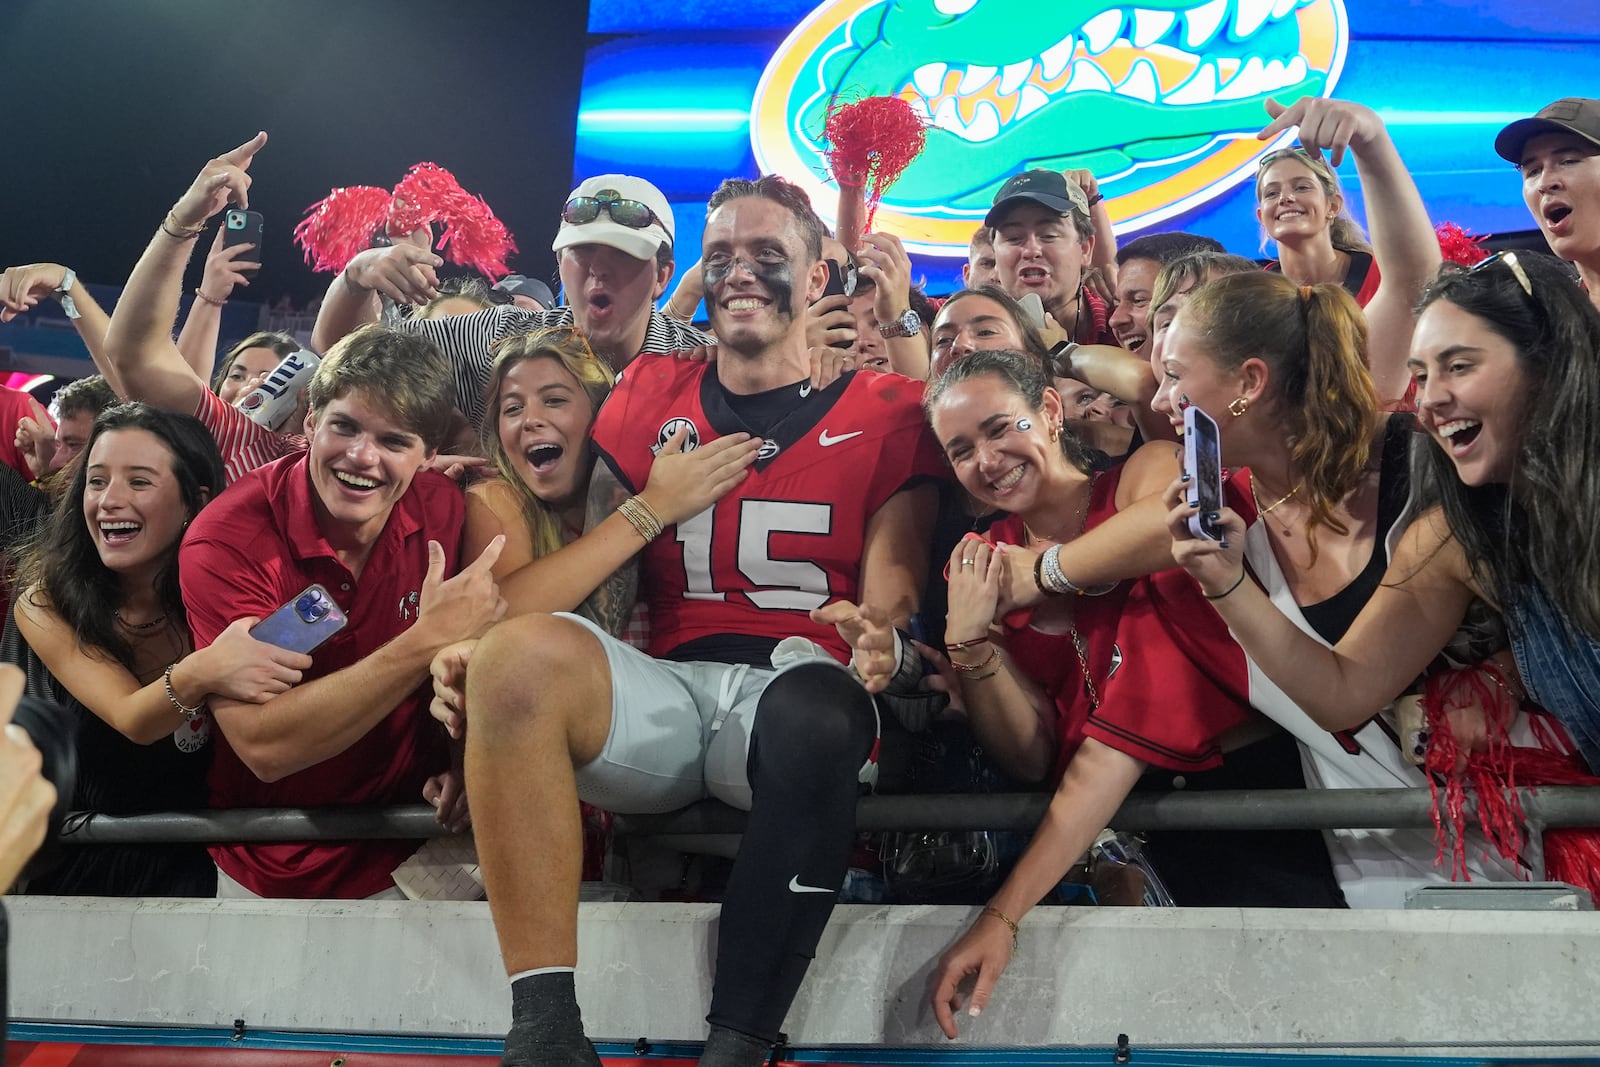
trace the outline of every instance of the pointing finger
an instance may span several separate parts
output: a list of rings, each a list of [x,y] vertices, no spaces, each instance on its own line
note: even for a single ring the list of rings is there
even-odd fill
[[[481,554],[471,565],[469,569],[481,571],[491,569],[500,557],[507,539],[505,535],[501,534],[493,538],[485,547]]]
[[[256,153],[267,143],[268,135],[262,130],[252,138],[220,157],[224,161],[247,170]]]

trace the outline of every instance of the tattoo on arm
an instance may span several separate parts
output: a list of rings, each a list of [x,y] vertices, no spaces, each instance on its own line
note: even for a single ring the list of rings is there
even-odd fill
[[[604,580],[578,609],[578,613],[598,624],[608,633],[620,637],[624,631],[632,614],[638,593],[638,557],[635,556]],[[591,477],[585,524],[585,533],[591,531],[619,508],[620,504],[630,495],[604,460],[596,460]]]

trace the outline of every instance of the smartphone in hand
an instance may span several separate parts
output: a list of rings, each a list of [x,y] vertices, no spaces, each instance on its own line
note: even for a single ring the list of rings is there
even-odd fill
[[[1028,319],[1036,329],[1041,330],[1045,329],[1045,310],[1040,296],[1035,292],[1028,292],[1018,299],[1018,303]]]
[[[1222,472],[1219,429],[1215,421],[1198,407],[1191,405],[1184,410],[1184,471],[1189,477],[1186,490],[1186,500],[1196,511],[1188,519],[1190,531],[1195,536],[1218,541],[1222,540],[1222,528],[1208,516],[1220,512],[1223,505]]]
[[[312,584],[258,623],[250,632],[256,640],[307,655],[346,626],[349,619],[321,584]]]
[[[235,245],[248,243],[255,246],[249,254],[250,260],[259,263],[261,259],[264,220],[261,213],[251,210],[229,209],[224,216],[224,228],[223,247],[227,248]]]

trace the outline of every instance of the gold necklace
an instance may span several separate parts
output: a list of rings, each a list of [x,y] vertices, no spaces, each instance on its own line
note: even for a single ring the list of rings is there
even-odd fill
[[[1257,494],[1253,473],[1250,478],[1250,491],[1259,516],[1264,517],[1296,495],[1303,486],[1303,482],[1297,483],[1290,491],[1268,506],[1263,507]]]
[[[1092,496],[1095,477],[1091,476],[1086,484],[1087,490],[1074,516],[1077,520],[1078,534],[1082,534],[1086,525],[1086,514],[1088,505]],[[1057,536],[1042,536],[1034,531],[1024,519],[1022,524],[1025,535],[1030,545],[1043,542],[1054,543],[1064,543],[1063,539]]]

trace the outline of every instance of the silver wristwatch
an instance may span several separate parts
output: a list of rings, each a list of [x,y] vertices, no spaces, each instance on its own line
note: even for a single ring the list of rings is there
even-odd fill
[[[922,321],[915,310],[909,308],[890,323],[878,323],[877,328],[881,336],[888,338],[915,336],[922,331]]]

